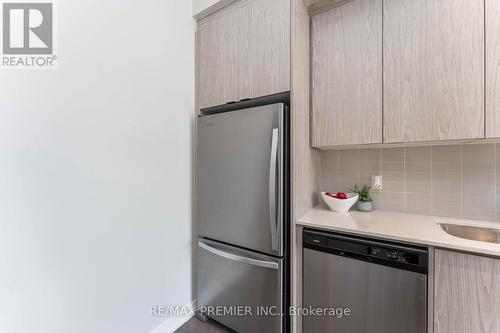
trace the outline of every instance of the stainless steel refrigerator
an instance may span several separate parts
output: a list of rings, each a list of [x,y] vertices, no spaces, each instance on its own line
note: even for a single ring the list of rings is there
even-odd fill
[[[283,102],[269,105],[247,108],[200,116],[198,124],[198,294],[197,300],[198,308],[203,314],[216,320],[238,332],[288,332],[288,265],[289,157],[288,108]]]

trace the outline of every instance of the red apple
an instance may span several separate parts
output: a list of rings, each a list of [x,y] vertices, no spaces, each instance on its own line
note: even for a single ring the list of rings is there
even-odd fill
[[[337,193],[336,197],[339,199],[347,199],[347,195],[345,193],[341,192]]]

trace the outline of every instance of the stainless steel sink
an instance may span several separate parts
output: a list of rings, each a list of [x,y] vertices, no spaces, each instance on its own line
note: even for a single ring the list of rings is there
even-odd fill
[[[494,243],[500,244],[500,229],[494,229],[472,226],[467,226],[451,224],[439,224],[442,229],[447,233],[453,236],[465,239],[485,242]]]

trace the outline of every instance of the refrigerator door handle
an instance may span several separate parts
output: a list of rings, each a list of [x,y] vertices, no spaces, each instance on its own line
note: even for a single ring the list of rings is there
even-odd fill
[[[198,244],[200,247],[218,256],[231,260],[248,264],[261,267],[273,269],[278,270],[279,268],[278,263],[261,260],[245,257],[227,252],[220,250],[206,244],[199,240]]]
[[[269,214],[272,242],[271,241],[273,251],[278,251],[278,247],[277,224],[278,218],[276,214],[276,188],[277,170],[278,152],[279,128],[273,128],[272,133],[271,152],[269,168]]]

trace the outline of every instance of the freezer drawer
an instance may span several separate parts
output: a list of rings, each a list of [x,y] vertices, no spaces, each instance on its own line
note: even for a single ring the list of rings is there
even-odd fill
[[[303,318],[303,333],[327,332],[348,333],[426,333],[426,323],[427,275],[377,264],[305,248],[303,259],[303,301],[304,307],[323,308],[350,308],[350,315],[339,318],[332,316],[307,316]]]
[[[199,236],[219,241],[268,254],[279,256],[283,255],[283,203],[284,134],[284,104],[275,104],[200,117],[198,124],[198,193]]]
[[[275,333],[282,332],[282,321],[283,317],[279,315],[282,311],[282,288],[283,260],[243,250],[209,240],[200,239],[198,245],[198,308],[207,315],[234,330],[241,333],[253,333],[258,332]],[[268,310],[268,316],[263,312]]]

